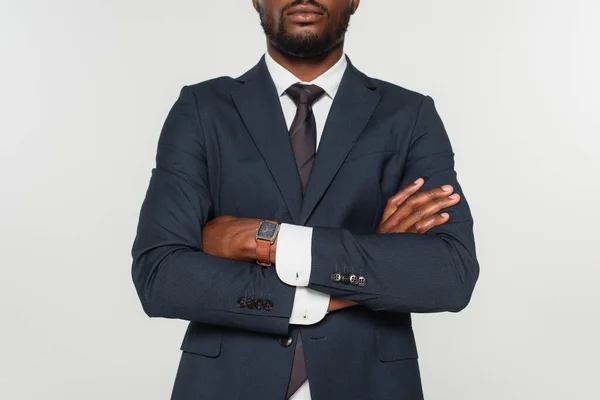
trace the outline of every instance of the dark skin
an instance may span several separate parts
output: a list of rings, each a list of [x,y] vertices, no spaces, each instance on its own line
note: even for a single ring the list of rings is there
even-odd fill
[[[273,59],[295,75],[301,81],[310,82],[332,67],[343,55],[344,36],[341,28],[358,7],[361,0],[307,0],[303,1],[277,0],[253,0],[254,8],[259,12],[263,26],[267,34],[267,50]],[[424,182],[420,177],[416,182],[403,188],[387,200],[376,234],[411,232],[423,234],[436,226],[444,224],[449,220],[449,215],[439,211],[457,204],[460,200],[460,195],[452,193],[454,189],[450,186],[434,188],[418,193]],[[255,232],[263,218],[240,218],[233,216],[220,216],[208,222],[204,227],[202,233],[204,252],[222,258],[244,261],[254,261],[256,254]],[[317,45],[306,52],[302,52],[303,46],[286,46],[284,41],[277,41],[280,36],[302,43],[316,40]],[[352,301],[331,297],[328,311],[334,311],[358,304]],[[276,263],[277,239],[271,246],[271,263]],[[320,49],[317,53],[308,53],[314,49]]]
[[[405,187],[387,200],[377,231],[378,234],[410,232],[415,233],[425,233],[434,227],[446,223],[449,219],[448,213],[436,214],[441,210],[457,204],[460,200],[460,195],[453,193],[453,187],[439,187],[416,193],[424,185],[424,181],[421,177],[417,182]],[[222,258],[244,261],[254,261],[256,253],[255,233],[261,218],[239,218],[232,216],[220,216],[208,222],[204,227],[202,232],[204,252]],[[355,305],[355,302],[331,297],[328,311],[333,311]],[[270,261],[274,264],[276,260],[277,244],[277,238],[271,246]]]
[[[305,4],[318,3],[321,7],[306,8],[323,14],[321,18],[311,23],[298,23],[291,18],[289,13],[295,11],[290,5],[295,3],[289,0],[253,0],[254,9],[262,8],[266,19],[274,27],[278,27],[282,22],[287,34],[298,37],[321,36],[334,33],[342,20],[345,12],[350,8],[351,15],[355,13],[361,0],[321,0],[313,2],[309,1],[301,2]],[[287,53],[267,38],[267,50],[270,56],[302,81],[309,82],[321,75],[329,69],[339,60],[343,53],[344,37],[333,41],[331,48],[319,55],[311,57],[304,57]],[[323,8],[327,9],[326,13]]]

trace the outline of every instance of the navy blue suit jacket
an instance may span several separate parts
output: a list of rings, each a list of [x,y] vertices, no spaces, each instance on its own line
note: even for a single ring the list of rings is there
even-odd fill
[[[331,109],[318,150],[304,199],[280,102],[263,58],[255,67],[237,79],[222,77],[183,88],[168,116],[159,139],[156,162],[142,209],[133,250],[133,280],[145,312],[150,316],[191,320],[181,346],[183,351],[172,394],[172,399],[283,399],[290,375],[294,346],[282,346],[280,338],[289,335],[296,341],[297,327],[288,324],[296,289],[279,281],[275,268],[263,268],[254,263],[223,259],[203,253],[201,229],[208,220],[223,215],[268,219],[314,227],[312,242],[312,269],[309,288],[361,304],[328,314],[320,323],[303,327],[301,332],[313,400],[422,399],[422,391],[410,313],[458,312],[468,304],[479,273],[471,213],[454,168],[454,154],[447,134],[431,98],[364,75],[349,62]],[[419,177],[426,179],[422,190],[451,183],[463,199],[448,210],[450,221],[423,234],[403,233],[375,234],[387,198]],[[366,276],[368,284],[364,287],[333,282],[332,273],[340,269]],[[273,310],[240,308],[237,299],[249,296],[272,300]]]

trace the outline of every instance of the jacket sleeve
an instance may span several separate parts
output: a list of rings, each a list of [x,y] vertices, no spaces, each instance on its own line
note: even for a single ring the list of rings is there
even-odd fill
[[[275,334],[287,334],[295,288],[284,284],[279,279],[274,268],[263,268],[252,262],[233,261],[203,253],[201,232],[204,224],[213,217],[213,207],[210,195],[205,144],[195,97],[190,88],[184,87],[166,119],[158,143],[156,162],[140,213],[137,233],[132,250],[132,278],[144,311],[151,317],[173,318]],[[272,301],[272,310],[242,308],[237,305],[239,297],[254,297]]]
[[[457,180],[457,175],[454,169],[454,154],[447,134],[431,98],[426,96],[420,106],[413,130],[400,189],[422,176],[426,181],[420,191],[450,183],[461,196],[459,204],[443,210],[451,215],[447,223],[432,229],[425,234],[401,233],[353,235],[349,230],[314,227],[312,240],[312,266],[309,287],[334,296],[356,301],[369,308],[380,311],[425,313],[446,311],[457,312],[466,307],[470,300],[479,272],[473,233],[473,221],[467,201]],[[360,275],[366,279],[366,286],[345,283],[334,280],[335,272]]]

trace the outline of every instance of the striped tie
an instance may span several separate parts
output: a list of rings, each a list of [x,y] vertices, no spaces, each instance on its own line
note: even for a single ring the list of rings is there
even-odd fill
[[[305,192],[316,153],[316,123],[312,109],[312,105],[326,93],[323,89],[315,85],[294,84],[287,89],[286,94],[297,104],[297,111],[294,119],[291,125],[289,133],[296,163],[301,180],[303,193]],[[289,399],[307,379],[303,348],[300,331],[297,338],[292,368],[291,377],[287,392],[286,399]]]

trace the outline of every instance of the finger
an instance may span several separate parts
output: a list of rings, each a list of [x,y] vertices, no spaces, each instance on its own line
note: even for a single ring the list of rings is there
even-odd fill
[[[396,226],[405,220],[413,213],[415,213],[414,217],[416,217],[411,224],[405,225],[405,229],[411,227],[415,222],[423,217],[427,217],[440,210],[440,208],[426,215],[422,214],[419,208],[439,199],[446,200],[453,190],[452,185],[443,185],[445,186],[429,189],[420,193],[414,194],[411,196],[400,205],[398,207],[394,213],[385,220],[383,229],[388,229]]]
[[[435,227],[441,225],[445,223],[449,220],[449,213],[443,213],[441,214],[436,214],[426,219],[417,222],[410,228],[408,232],[415,233],[423,234]]]
[[[399,204],[403,202],[409,197],[415,193],[421,188],[424,183],[424,179],[419,178],[414,182],[406,186],[394,195],[390,197],[387,201],[380,220],[380,224],[387,220],[396,210]]]
[[[460,200],[460,194],[455,193],[450,196],[445,198],[437,199],[431,201],[422,206],[415,209],[407,216],[398,223],[398,228],[407,231],[416,223],[430,217],[441,210],[457,204]]]
[[[396,204],[400,204],[413,194],[417,192],[420,187],[424,184],[424,178],[419,178],[414,182],[406,186],[399,191],[389,199],[392,203]]]

